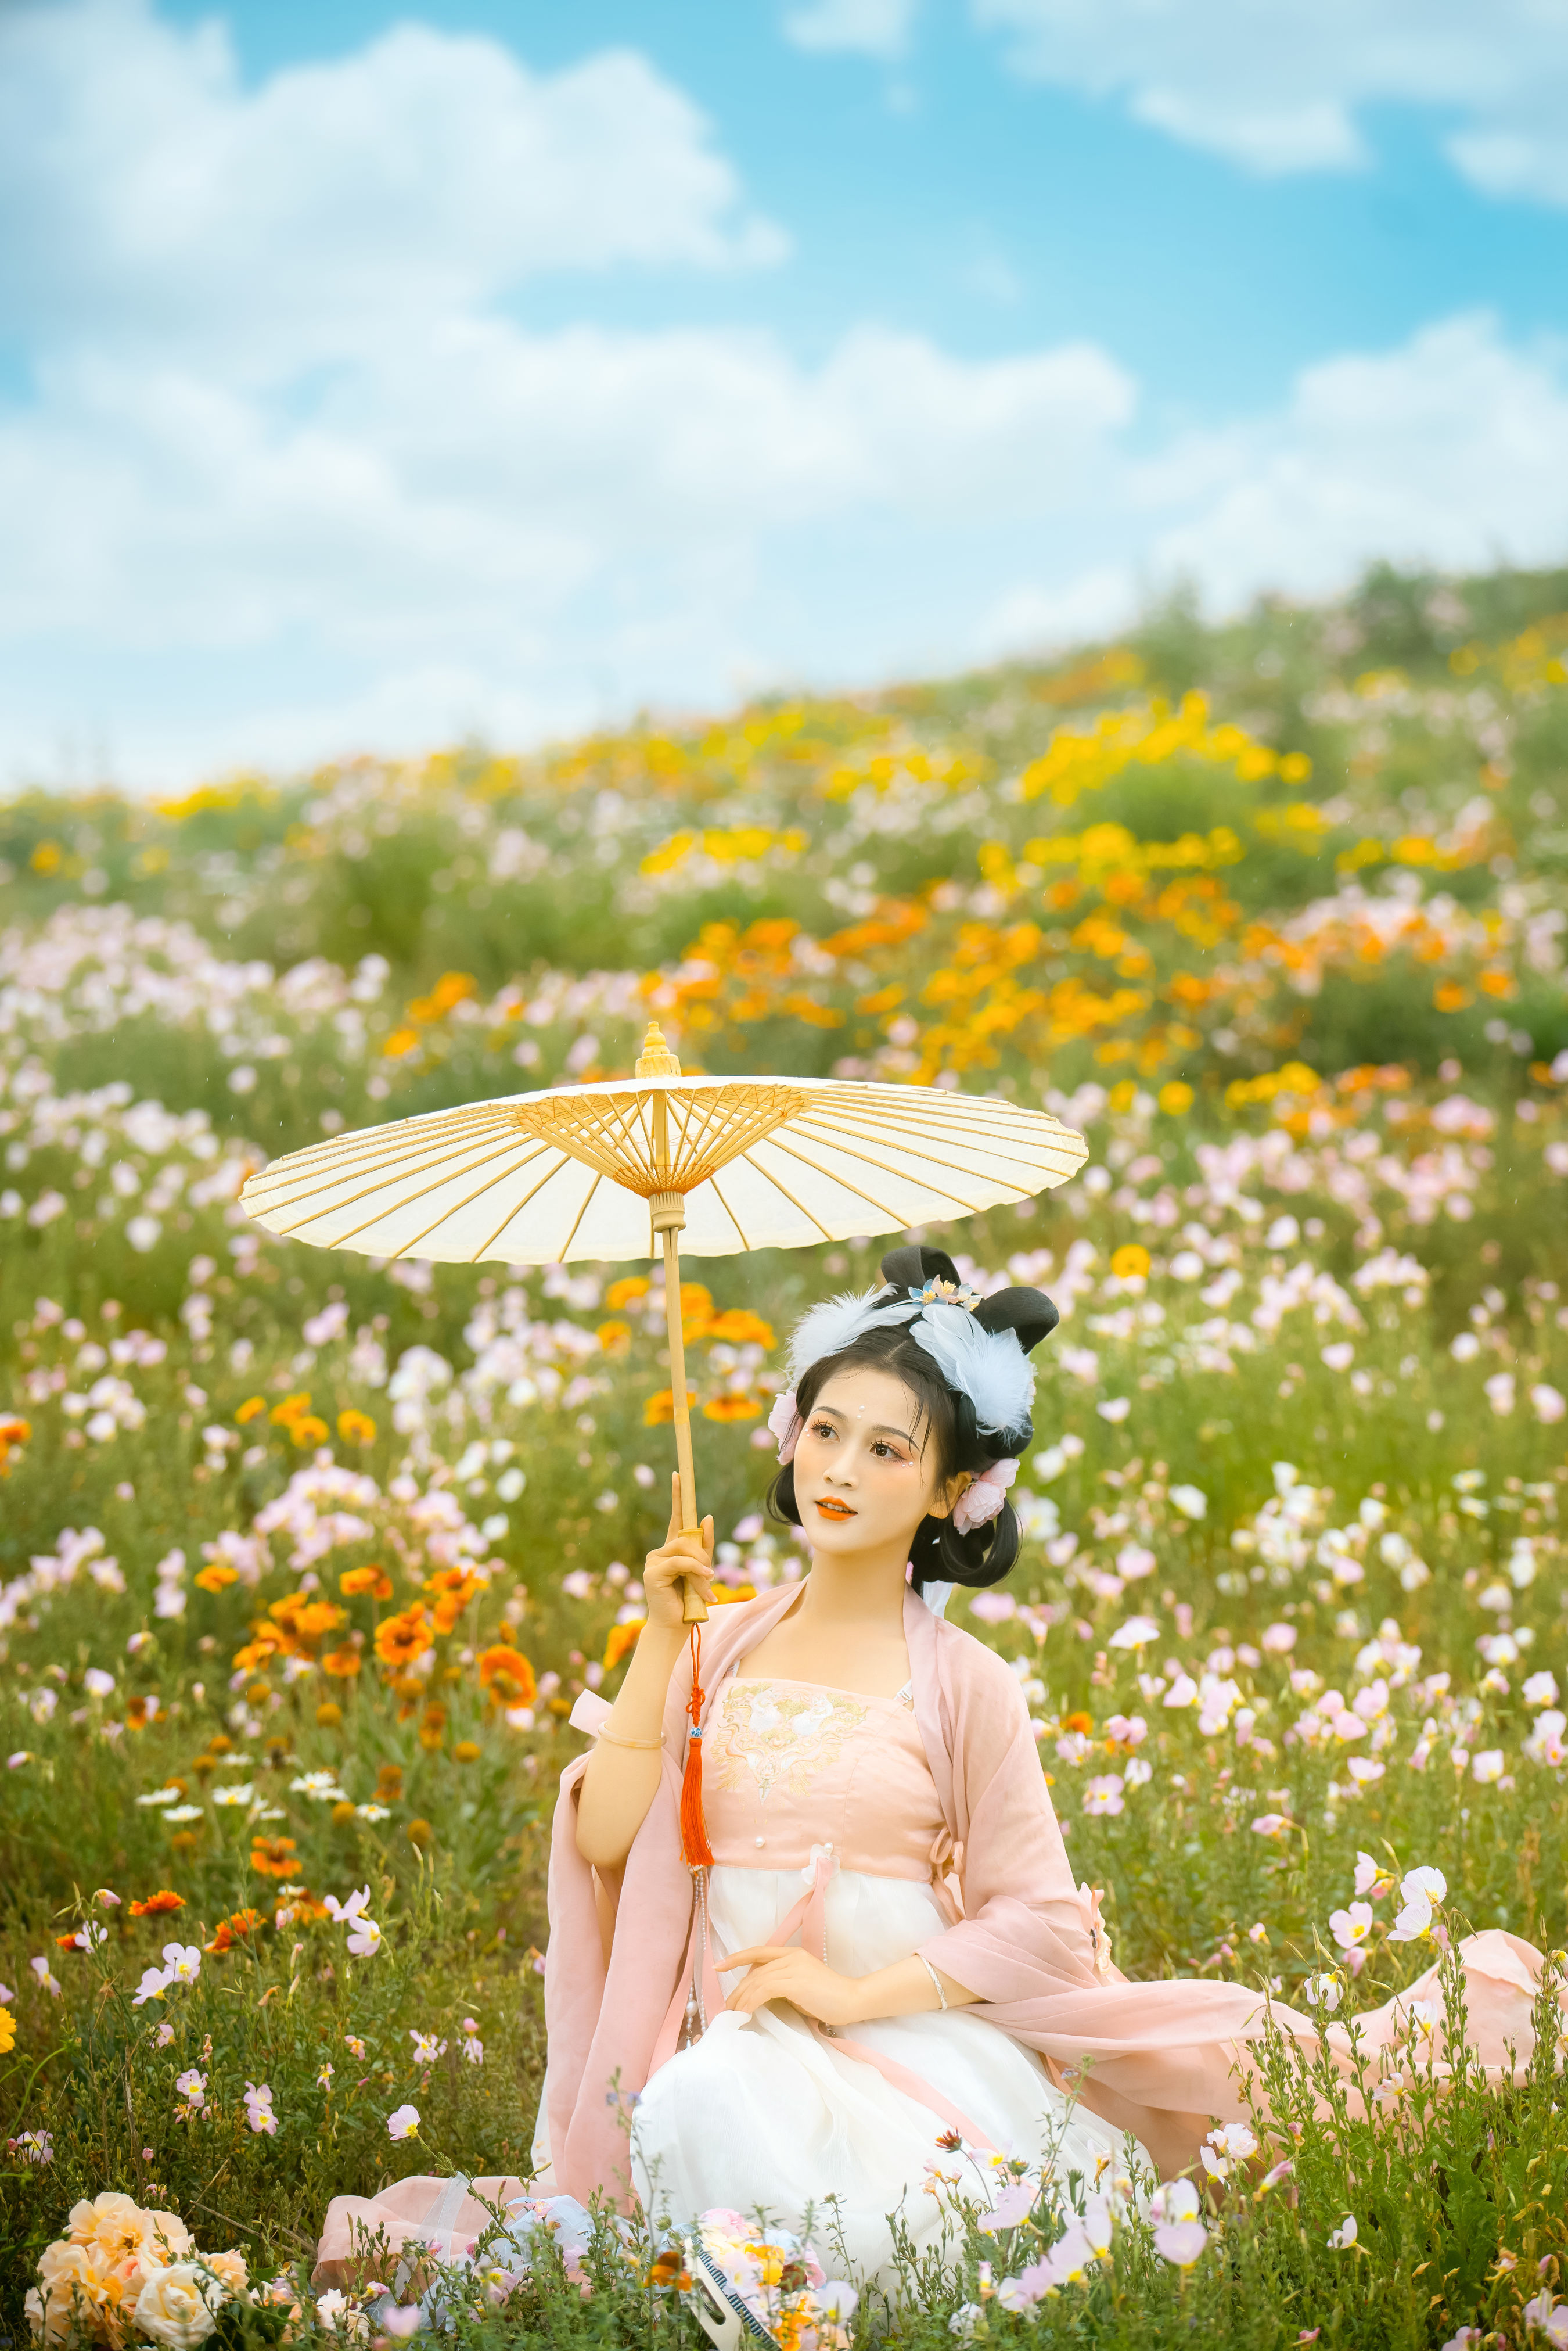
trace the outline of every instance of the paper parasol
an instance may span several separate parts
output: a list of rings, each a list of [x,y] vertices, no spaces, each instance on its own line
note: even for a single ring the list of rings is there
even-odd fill
[[[931,1088],[794,1078],[685,1077],[653,1022],[632,1080],[573,1086],[476,1102],[342,1134],[280,1158],[249,1179],[239,1196],[250,1215],[276,1236],[379,1257],[538,1264],[662,1256],[682,1528],[699,1525],[680,1300],[680,1234],[690,1255],[711,1256],[872,1236],[1018,1201],[1068,1180],[1088,1155],[1084,1139],[1044,1113],[1004,1100]],[[689,1588],[685,1613],[693,1621],[706,1614]]]

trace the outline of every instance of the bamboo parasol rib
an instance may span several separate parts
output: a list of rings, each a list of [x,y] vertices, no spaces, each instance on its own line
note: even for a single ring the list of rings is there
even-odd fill
[[[848,1081],[686,1076],[652,1022],[632,1080],[561,1088],[469,1104],[332,1138],[281,1158],[248,1180],[240,1197],[249,1214],[276,1236],[388,1258],[420,1255],[439,1262],[539,1264],[662,1258],[682,1527],[699,1525],[680,1300],[680,1237],[690,1256],[715,1256],[872,1236],[1021,1200],[1068,1180],[1088,1155],[1085,1142],[1045,1113],[996,1097]],[[689,1595],[688,1617],[705,1613]]]

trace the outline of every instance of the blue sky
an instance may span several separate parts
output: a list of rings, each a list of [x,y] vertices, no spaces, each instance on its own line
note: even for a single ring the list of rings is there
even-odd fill
[[[516,744],[652,705],[708,707],[760,685],[875,682],[1111,629],[1179,573],[1223,611],[1264,586],[1322,593],[1376,552],[1452,564],[1560,559],[1568,549],[1568,21],[1510,0],[660,0],[660,5],[377,0],[15,0],[0,25],[0,787],[110,778],[139,788],[367,747],[413,752],[463,732]]]

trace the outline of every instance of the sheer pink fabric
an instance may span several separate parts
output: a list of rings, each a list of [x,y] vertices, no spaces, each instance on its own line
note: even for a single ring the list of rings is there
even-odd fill
[[[408,2300],[419,2281],[418,2256],[422,2251],[441,2261],[464,2254],[474,2239],[493,2226],[494,2215],[486,2206],[517,2209],[526,2197],[526,2185],[512,2176],[483,2176],[467,2182],[428,2175],[413,2175],[394,2182],[373,2198],[338,2197],[328,2207],[311,2283],[320,2288],[359,2285],[373,2273],[363,2248],[371,2241],[383,2239],[389,2251],[374,2272],[385,2285],[393,2288],[405,2251],[415,2249],[399,2299]]]
[[[1133,2133],[1167,2172],[1189,2165],[1211,2121],[1243,2117],[1239,2064],[1263,2015],[1260,1995],[1241,1986],[1189,1980],[1129,1983],[1109,1961],[1094,1894],[1075,1885],[1017,1679],[985,1645],[933,1615],[911,1590],[904,1606],[915,1715],[961,1892],[962,1917],[920,1946],[922,1957],[981,1997],[977,2013],[1040,2052],[1057,2081],[1075,2086],[1085,2107]],[[545,2093],[556,2187],[585,2200],[598,2189],[630,2206],[625,2102],[648,2081],[659,2030],[677,1990],[691,1938],[692,1887],[679,1850],[677,1764],[689,1679],[684,1664],[670,1684],[662,1782],[618,1880],[602,1886],[576,1847],[576,1795],[586,1758],[563,1772],[553,1830],[548,1892],[551,1935],[545,1977],[548,2058]],[[1464,1944],[1470,2041],[1494,2075],[1507,2070],[1509,2041],[1525,2056],[1540,1956],[1521,1939],[1493,1930]],[[788,1584],[715,1614],[704,1629],[703,1677],[711,1693],[792,1604],[800,1587]],[[1369,2049],[1396,2038],[1417,1988],[1357,2020]],[[1311,2045],[1317,2036],[1310,2020],[1276,2003],[1275,2018]],[[1344,2028],[1330,2027],[1327,2043],[1339,2057],[1349,2053]],[[579,1700],[576,1719],[587,1729],[604,1714]]]

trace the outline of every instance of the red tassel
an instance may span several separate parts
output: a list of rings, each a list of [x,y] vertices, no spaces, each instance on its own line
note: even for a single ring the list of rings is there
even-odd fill
[[[682,1855],[689,1868],[711,1867],[714,1858],[707,1838],[702,1804],[701,1711],[705,1695],[701,1684],[701,1635],[696,1623],[691,1630],[691,1688],[688,1708],[689,1721],[680,1812]]]

